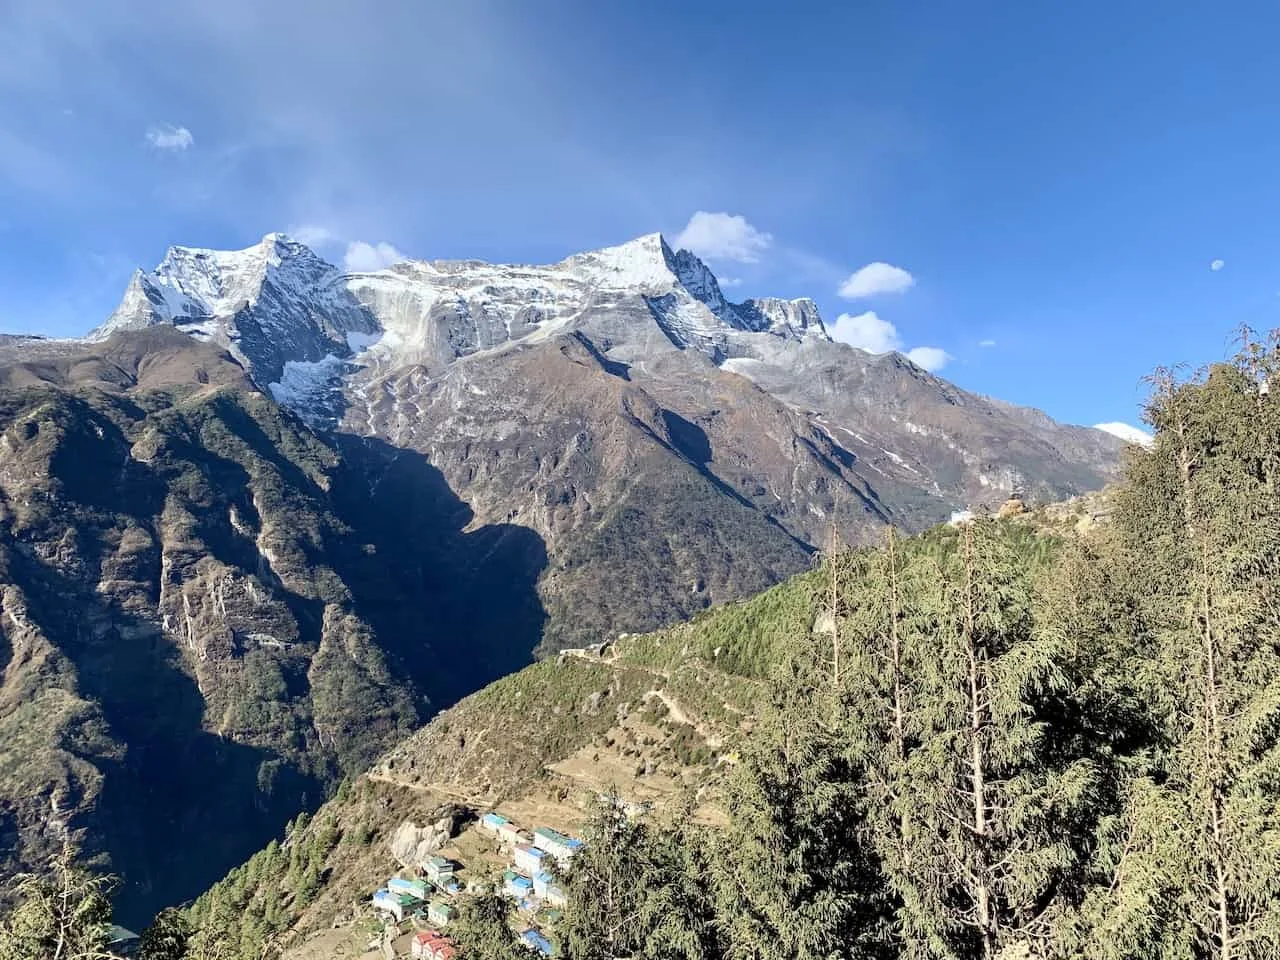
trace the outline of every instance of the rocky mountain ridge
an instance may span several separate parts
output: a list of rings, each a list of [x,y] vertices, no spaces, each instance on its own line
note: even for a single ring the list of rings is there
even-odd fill
[[[297,242],[273,233],[256,246],[233,253],[174,247],[155,271],[136,274],[118,310],[92,337],[166,322],[231,351],[260,386],[314,424],[343,429],[345,412],[386,389],[385,378],[418,366],[435,382],[458,359],[475,358],[471,367],[502,363],[501,355],[514,348],[533,349],[572,335],[594,352],[606,373],[626,369],[632,380],[663,379],[675,372],[658,369],[673,349],[684,355],[682,375],[707,376],[713,367],[747,378],[816,425],[831,420],[832,442],[889,463],[888,472],[953,502],[938,505],[938,517],[991,486],[993,496],[1006,495],[1016,483],[1057,495],[1077,492],[1112,469],[1121,444],[1091,428],[1064,427],[1039,414],[959,390],[894,354],[874,356],[832,341],[813,301],[766,298],[734,304],[726,300],[712,271],[688,250],[673,251],[659,233],[543,266],[493,265],[477,261],[407,261],[376,272],[343,274]],[[937,405],[972,408],[967,424],[912,423],[889,408],[923,399]],[[1004,451],[970,448],[955,435],[976,429],[991,437],[1028,446],[1024,463],[982,463],[983,459],[1019,459]],[[1080,461],[1093,478],[1040,477],[1031,459]],[[946,482],[927,460],[945,446],[957,447],[964,483]],[[932,433],[944,442],[915,457],[910,438]],[[263,330],[273,331],[269,347],[260,341]]]

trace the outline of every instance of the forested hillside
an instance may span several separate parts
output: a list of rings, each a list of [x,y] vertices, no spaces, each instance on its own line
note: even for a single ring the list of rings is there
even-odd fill
[[[827,557],[822,567],[744,604],[721,608],[681,627],[531,667],[460,703],[397,748],[287,839],[207,894],[190,916],[200,929],[189,954],[250,958],[297,933],[359,918],[364,879],[383,867],[394,825],[447,797],[460,820],[502,803],[562,792],[620,752],[637,769],[612,781],[618,799],[658,795],[648,815],[579,789],[586,847],[565,875],[570,904],[553,930],[561,955],[579,960],[625,957],[745,960],[749,958],[1267,958],[1280,952],[1280,414],[1269,387],[1280,371],[1280,343],[1246,338],[1237,358],[1185,377],[1162,371],[1152,378],[1148,418],[1158,433],[1152,450],[1133,449],[1107,519],[1083,536],[1061,536],[1024,517],[974,521]],[[520,956],[504,901],[463,894],[452,936],[466,958]],[[43,944],[39,927],[22,910],[2,928],[0,943]]]

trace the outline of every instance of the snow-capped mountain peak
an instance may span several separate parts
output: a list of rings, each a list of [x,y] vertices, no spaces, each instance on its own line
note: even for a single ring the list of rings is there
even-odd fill
[[[376,334],[378,323],[347,289],[341,272],[303,244],[283,234],[269,233],[253,246],[231,252],[180,246],[171,247],[153,272],[136,271],[118,307],[104,324],[89,334],[91,340],[104,339],[115,332],[163,323],[170,323],[199,339],[215,343],[227,350],[264,386],[278,381],[289,362],[315,363],[330,357],[349,357],[348,334]]]
[[[89,337],[101,340],[115,332],[164,322],[229,350],[258,382],[295,408],[306,406],[346,374],[353,358],[379,372],[419,363],[435,368],[466,356],[603,322],[609,342],[647,350],[654,323],[675,347],[700,353],[717,363],[769,347],[748,342],[756,335],[795,341],[828,338],[814,301],[765,298],[734,304],[726,299],[712,270],[689,250],[674,250],[660,233],[651,233],[621,244],[578,254],[546,266],[491,264],[474,260],[406,261],[379,271],[346,273],[286,234],[269,233],[253,246],[232,251],[173,246],[154,270],[135,272],[116,312]]]
[[[106,322],[89,336],[99,340],[117,330],[164,322],[209,319],[229,316],[259,300],[264,283],[269,279],[296,289],[338,272],[304,245],[280,233],[269,233],[258,243],[242,250],[222,251],[173,245],[153,272],[135,271],[119,307]]]
[[[661,233],[651,233],[622,244],[570,256],[558,265],[581,280],[599,289],[636,291],[648,293],[661,293],[669,289],[673,280],[672,251]]]

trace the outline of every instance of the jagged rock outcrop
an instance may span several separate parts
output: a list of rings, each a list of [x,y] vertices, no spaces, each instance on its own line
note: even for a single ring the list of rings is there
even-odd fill
[[[419,826],[412,821],[403,821],[387,841],[392,858],[403,867],[416,868],[445,846],[456,833],[456,811],[447,808],[442,811],[443,815],[431,822]]]

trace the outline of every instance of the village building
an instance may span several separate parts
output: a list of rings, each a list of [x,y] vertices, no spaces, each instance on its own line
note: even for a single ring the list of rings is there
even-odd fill
[[[373,895],[372,902],[374,908],[390,915],[398,922],[402,922],[421,901],[417,898],[407,894],[396,894],[385,888],[379,890]]]
[[[532,880],[535,895],[541,898],[546,896],[548,888],[554,884],[554,877],[549,873],[545,871],[539,871],[533,875]]]
[[[110,956],[120,958],[129,958],[134,956],[140,948],[141,938],[134,932],[118,925],[112,925],[108,932],[107,952]]]
[[[555,907],[565,907],[568,902],[568,897],[562,888],[554,882],[553,878],[548,874],[544,872],[533,877],[534,894],[548,905]]]
[[[515,824],[507,820],[497,828],[497,833],[499,840],[506,844],[515,845],[528,842],[530,838]]]
[[[539,827],[534,830],[533,841],[534,846],[552,855],[561,863],[568,863],[582,846],[582,841],[564,835],[552,829],[545,827]]]
[[[543,868],[545,859],[549,854],[531,845],[521,844],[516,847],[513,853],[513,861],[517,869],[531,876],[540,872]]]
[[[429,890],[426,882],[416,879],[410,880],[392,876],[387,882],[386,889],[393,894],[404,894],[415,898],[420,901],[424,901],[428,898]]]
[[[412,957],[424,960],[452,960],[456,953],[456,949],[448,939],[433,931],[423,931],[415,934],[411,942],[410,952]]]
[[[479,824],[480,828],[495,835],[498,835],[501,827],[509,824],[509,821],[504,817],[494,812],[490,812],[481,817]]]
[[[519,901],[526,898],[532,894],[533,886],[530,879],[511,870],[506,870],[503,875],[503,893]]]
[[[422,868],[428,880],[437,885],[443,886],[453,878],[455,868],[453,862],[441,856],[432,856],[422,864]]]
[[[447,902],[441,899],[435,899],[428,905],[427,916],[428,922],[437,926],[445,926],[456,917],[456,909]]]
[[[545,957],[551,957],[555,955],[555,951],[551,942],[537,930],[530,928],[523,931],[520,935],[520,939],[525,946]]]

